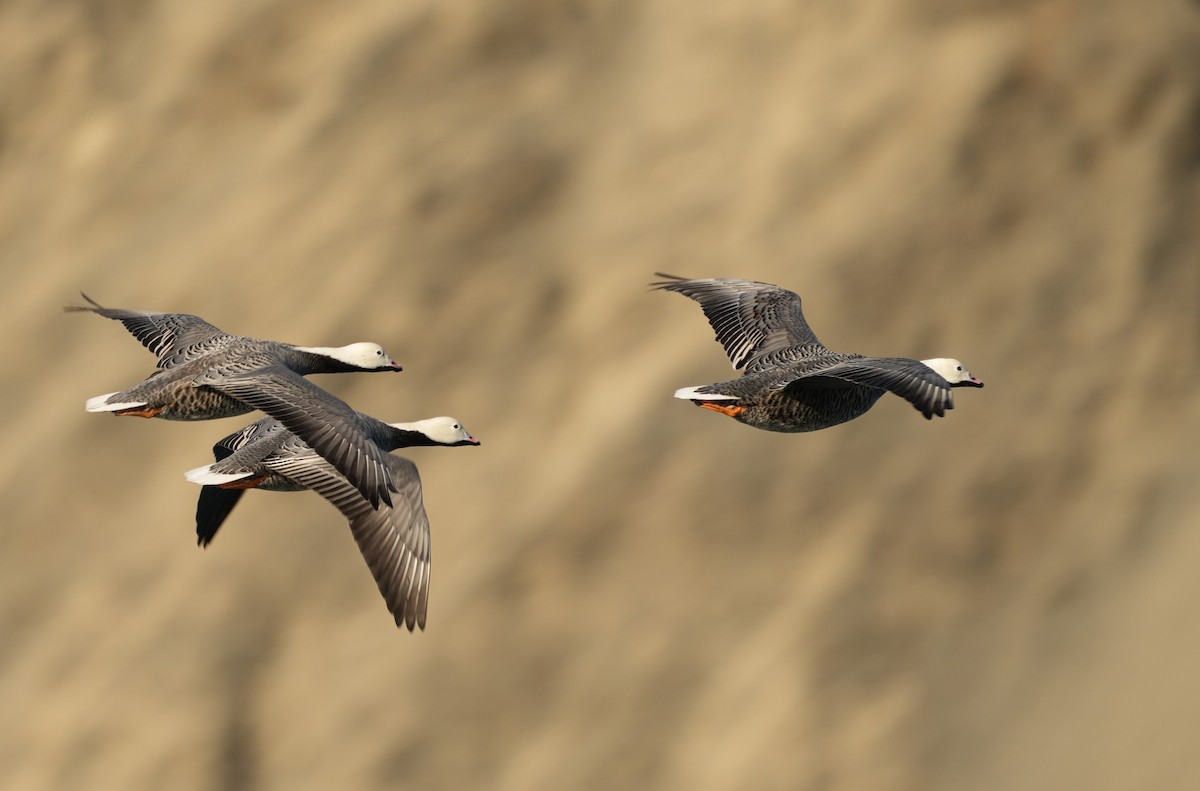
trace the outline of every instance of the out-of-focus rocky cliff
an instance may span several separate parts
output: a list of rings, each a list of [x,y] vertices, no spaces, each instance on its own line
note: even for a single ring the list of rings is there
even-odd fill
[[[1194,2],[678,2],[105,2],[0,4],[0,250],[4,403],[0,490],[0,773],[5,789],[802,789],[806,791],[1100,791],[1200,788],[1200,625],[1200,463],[1200,7]],[[229,331],[317,346],[376,339],[406,366],[403,375],[320,377],[318,383],[385,421],[455,414],[484,442],[480,449],[415,449],[435,535],[429,631],[396,631],[339,514],[313,494],[250,493],[208,550],[194,546],[195,488],[181,477],[245,419],[186,425],[84,414],[83,400],[139,381],[153,360],[116,322],[60,312],[82,289],[106,305],[197,313]],[[802,294],[812,327],[831,348],[870,354],[961,357],[988,387],[956,394],[956,410],[930,423],[892,396],[856,422],[807,436],[761,433],[669,397],[675,388],[727,378],[729,365],[694,303],[645,289],[654,271],[775,281]]]

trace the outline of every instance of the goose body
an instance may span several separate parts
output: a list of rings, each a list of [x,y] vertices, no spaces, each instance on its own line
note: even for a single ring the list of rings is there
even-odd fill
[[[384,453],[390,481],[396,493],[391,503],[374,508],[334,467],[276,419],[264,418],[220,440],[213,448],[215,462],[185,473],[186,478],[203,486],[196,511],[198,544],[207,546],[246,490],[252,488],[274,491],[316,491],[344,515],[382,595],[398,626],[425,628],[430,566],[430,536],[418,469],[410,460],[389,454],[394,449],[416,446],[459,446],[480,444],[456,419],[445,417],[406,423],[387,424],[357,412],[364,434]]]
[[[359,417],[345,402],[303,378],[309,374],[403,370],[377,343],[357,343],[341,347],[309,347],[228,334],[195,315],[105,308],[83,294],[91,306],[66,306],[67,312],[89,312],[121,322],[158,359],[155,371],[140,383],[128,389],[91,398],[85,403],[88,411],[173,420],[205,420],[234,416],[260,409],[306,441],[354,484],[373,505],[389,501],[391,488],[385,453],[362,434]]]
[[[734,366],[745,371],[738,379],[677,390],[675,396],[724,414],[753,427],[776,432],[805,432],[828,428],[861,416],[889,391],[904,398],[929,420],[953,408],[951,387],[984,385],[958,361],[949,357],[921,360],[893,357],[886,358],[831,352],[817,339],[803,316],[798,295],[772,284],[736,279],[693,280],[657,273],[664,280],[650,284],[656,289],[678,292],[698,302]]]
[[[252,338],[230,337],[231,343],[204,356],[184,361],[172,367],[158,369],[142,382],[128,389],[91,398],[86,403],[87,412],[112,412],[119,416],[134,416],[182,421],[206,420],[237,416],[251,412],[253,395],[243,391],[239,398],[228,391],[242,384],[258,382],[258,386],[280,388],[292,387],[313,392],[296,381],[308,374],[358,371],[401,370],[396,364],[373,367],[357,367],[347,364],[334,355],[342,353],[340,349],[319,350]]]

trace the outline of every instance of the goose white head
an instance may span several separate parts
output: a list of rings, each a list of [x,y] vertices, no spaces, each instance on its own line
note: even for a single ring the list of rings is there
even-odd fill
[[[394,423],[389,425],[402,430],[414,432],[424,435],[433,444],[449,446],[480,445],[480,441],[472,436],[456,418],[443,416],[409,423]]]
[[[959,360],[952,358],[935,358],[920,361],[941,376],[953,387],[983,387],[984,383],[979,379],[971,374],[969,370]]]
[[[343,364],[351,370],[366,371],[386,370],[401,371],[402,367],[392,359],[380,345],[372,342],[359,342],[340,347],[294,347],[299,351],[321,355]]]

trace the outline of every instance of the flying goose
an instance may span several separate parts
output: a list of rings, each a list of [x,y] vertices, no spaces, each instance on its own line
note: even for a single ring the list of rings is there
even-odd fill
[[[674,395],[753,427],[778,432],[804,432],[828,428],[863,415],[889,390],[911,402],[928,420],[953,408],[951,387],[984,385],[957,360],[948,357],[923,360],[872,357],[832,352],[819,342],[803,317],[799,295],[775,285],[742,279],[689,279],[657,272],[662,281],[651,283],[653,289],[677,292],[698,302],[736,370],[745,369],[741,377],[729,381],[679,389]]]
[[[216,462],[184,473],[188,480],[203,485],[196,511],[198,544],[206,547],[247,488],[275,491],[313,490],[333,504],[348,519],[352,533],[398,626],[425,628],[430,570],[430,525],[423,506],[421,483],[416,465],[407,459],[385,453],[389,477],[397,493],[392,504],[373,508],[348,481],[298,437],[273,418],[264,418],[222,439],[212,448]],[[458,421],[447,416],[409,423],[383,423],[360,413],[366,435],[385,452],[404,447],[480,445]]]
[[[307,347],[267,340],[231,335],[194,315],[105,308],[80,292],[91,306],[65,306],[66,312],[89,312],[121,322],[158,360],[155,372],[132,388],[87,399],[87,411],[172,420],[205,420],[239,415],[260,409],[309,443],[313,449],[347,477],[371,504],[390,503],[392,484],[385,453],[362,435],[355,412],[343,401],[303,378],[306,374],[403,370],[377,343],[356,343],[341,347]]]

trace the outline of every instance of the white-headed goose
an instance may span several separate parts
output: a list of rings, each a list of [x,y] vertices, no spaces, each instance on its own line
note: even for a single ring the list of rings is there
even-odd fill
[[[66,306],[68,312],[85,311],[119,321],[158,358],[157,369],[138,386],[88,399],[87,411],[172,420],[203,420],[241,415],[257,409],[277,419],[343,473],[373,505],[390,501],[391,482],[386,454],[361,434],[354,411],[346,403],[303,378],[314,373],[397,371],[403,370],[377,343],[356,343],[341,347],[309,347],[228,334],[195,315],[104,308],[84,294],[91,306]]]
[[[458,421],[447,416],[409,423],[386,424],[360,414],[365,434],[385,453],[388,473],[396,493],[391,502],[374,509],[338,471],[277,421],[267,417],[222,439],[212,448],[216,462],[187,472],[186,478],[203,486],[196,512],[198,544],[207,546],[246,489],[254,488],[277,491],[313,490],[334,505],[345,517],[383,597],[398,626],[425,628],[430,574],[430,534],[417,467],[409,460],[385,452],[404,447],[480,445]]]
[[[827,428],[862,416],[885,392],[892,392],[911,402],[927,419],[953,408],[951,388],[961,386],[980,387],[984,384],[955,359],[939,358],[921,361],[907,358],[884,358],[831,352],[817,339],[805,320],[797,294],[767,283],[737,279],[687,279],[656,272],[664,280],[650,284],[656,289],[678,292],[698,302],[735,368],[745,370],[741,377],[729,381],[679,389],[674,396],[732,417],[752,427],[779,432],[805,432]]]

